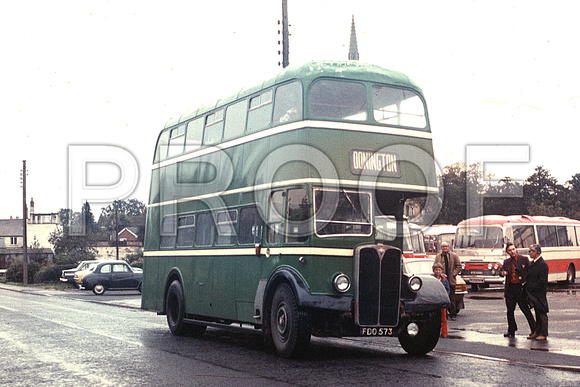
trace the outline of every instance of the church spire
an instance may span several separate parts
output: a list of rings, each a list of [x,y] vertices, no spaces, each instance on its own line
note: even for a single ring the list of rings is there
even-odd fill
[[[350,42],[348,58],[350,60],[359,60],[359,55],[356,37],[354,15],[352,15],[351,33],[350,38]]]

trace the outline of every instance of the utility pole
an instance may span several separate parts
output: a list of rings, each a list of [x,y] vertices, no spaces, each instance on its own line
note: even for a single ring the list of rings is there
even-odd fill
[[[288,15],[287,0],[282,0],[282,43],[282,67],[285,68],[289,65],[289,30]],[[280,21],[277,22],[280,24]],[[278,43],[280,44],[280,40]]]
[[[26,177],[27,173],[26,166],[26,160],[23,160],[22,178],[23,198],[23,282],[25,285],[28,284],[28,266],[27,243],[27,215],[26,192]]]
[[[119,249],[118,230],[118,213],[116,205],[115,208],[115,237],[116,255],[116,259],[119,260]]]

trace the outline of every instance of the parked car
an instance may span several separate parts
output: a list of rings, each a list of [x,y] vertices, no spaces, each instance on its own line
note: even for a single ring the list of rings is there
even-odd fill
[[[427,258],[403,258],[404,272],[409,274],[424,275],[432,275],[433,273],[432,267],[435,259]],[[464,301],[464,296],[468,293],[467,290],[466,283],[459,274],[456,278],[455,296],[455,300],[457,311],[465,308]]]
[[[135,270],[125,261],[114,260],[110,261],[102,261],[90,272],[85,274],[81,279],[81,284],[80,289],[92,290],[94,294],[99,295],[104,294],[106,290],[137,290],[141,293],[142,279],[143,272]]]
[[[95,262],[89,264],[89,266],[85,269],[74,273],[74,281],[76,286],[80,288],[81,286],[82,278],[87,274],[91,272],[96,268],[98,263],[103,261],[93,261]]]
[[[87,261],[82,261],[74,268],[62,270],[60,280],[61,282],[65,282],[75,284],[74,276],[75,272],[84,270],[88,268],[91,263],[95,263],[98,261],[94,260],[85,260]]]

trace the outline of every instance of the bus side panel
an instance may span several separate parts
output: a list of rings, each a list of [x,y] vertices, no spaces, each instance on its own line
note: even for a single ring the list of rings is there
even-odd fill
[[[154,310],[159,312],[163,311],[163,299],[164,295],[163,286],[164,280],[163,282],[159,275],[159,265],[160,257],[145,257],[144,261],[141,306],[144,309]]]
[[[263,254],[260,257],[254,256],[240,256],[233,258],[236,262],[235,289],[235,300],[236,320],[246,322],[253,322],[254,310],[253,310],[257,287],[262,276],[262,266],[267,259]]]

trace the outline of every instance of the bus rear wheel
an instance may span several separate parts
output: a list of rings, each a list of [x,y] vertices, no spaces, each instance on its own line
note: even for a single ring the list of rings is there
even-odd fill
[[[185,299],[182,285],[178,280],[174,280],[168,288],[166,300],[166,312],[168,325],[172,334],[178,336],[186,336],[201,337],[206,329],[206,325],[196,325],[185,322]]]
[[[270,316],[270,326],[272,339],[277,352],[281,356],[285,358],[293,357],[303,353],[310,343],[311,331],[309,313],[299,310],[294,293],[290,287],[286,284],[280,284],[276,290],[273,298]]]
[[[403,349],[410,355],[421,356],[433,350],[437,343],[439,338],[441,326],[441,311],[437,311],[433,312],[430,312],[426,321],[416,322],[418,329],[417,335],[413,336],[410,335],[406,326],[403,331],[399,335],[399,341]]]

